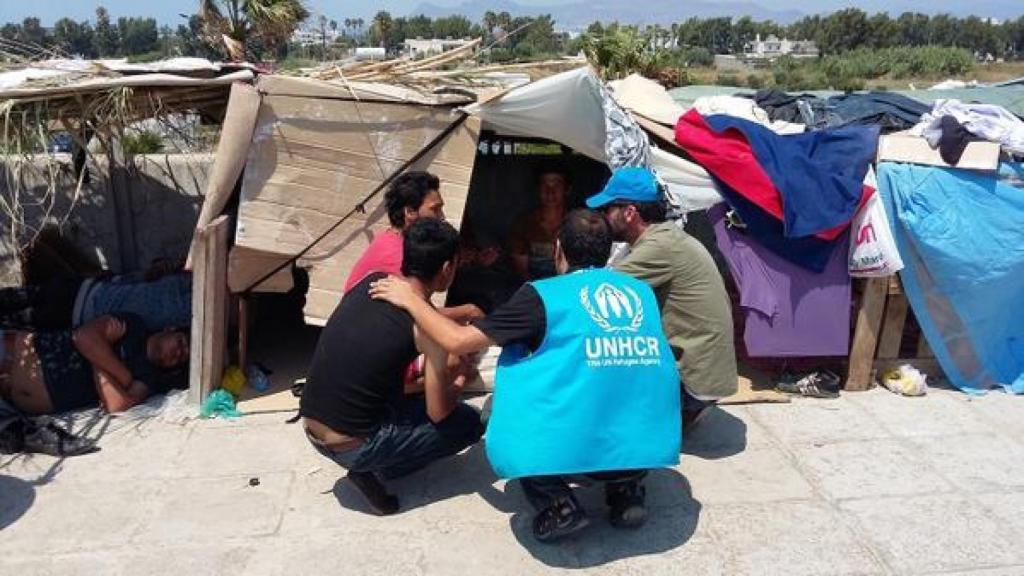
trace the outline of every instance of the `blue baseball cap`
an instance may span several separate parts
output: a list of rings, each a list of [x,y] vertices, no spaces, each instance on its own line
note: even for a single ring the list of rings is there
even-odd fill
[[[592,209],[598,209],[617,201],[637,202],[642,203],[660,201],[660,192],[653,173],[647,168],[627,167],[615,171],[601,192],[587,199],[586,206]]]

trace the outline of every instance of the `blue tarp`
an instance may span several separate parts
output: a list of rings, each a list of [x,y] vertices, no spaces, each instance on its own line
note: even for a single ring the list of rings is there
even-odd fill
[[[997,174],[892,163],[880,163],[878,171],[879,189],[888,211],[897,245],[906,266],[900,275],[907,298],[934,354],[952,383],[966,392],[977,393],[1000,386],[1013,393],[1024,394],[1024,164],[1003,164]]]

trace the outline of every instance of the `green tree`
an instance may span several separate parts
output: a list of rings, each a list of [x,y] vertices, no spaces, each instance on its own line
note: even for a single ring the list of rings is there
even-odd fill
[[[515,29],[513,26],[513,19],[510,13],[506,11],[501,11],[496,17],[496,21],[497,27],[501,29],[506,35]]]
[[[393,19],[388,11],[378,11],[372,21],[371,32],[376,41],[379,45],[387,50],[391,47],[390,41],[390,37],[393,26]]]
[[[863,46],[868,39],[869,23],[865,12],[855,8],[849,8],[830,14],[823,22],[819,47],[824,54],[839,54]]]
[[[68,18],[63,18],[55,22],[53,29],[53,41],[60,50],[69,54],[86,58],[93,58],[97,56],[94,44],[94,34],[92,26],[86,21],[80,23]]]
[[[823,39],[823,31],[824,25],[823,18],[818,15],[803,17],[788,27],[787,34],[790,38],[804,40],[810,40],[815,41],[821,47]]]
[[[759,33],[759,26],[748,16],[744,16],[733,23],[732,32],[732,42],[730,48],[730,53],[740,53],[745,51],[745,47],[747,43],[754,41]]]
[[[310,16],[302,0],[201,0],[199,13],[204,25],[204,32],[208,42],[218,45],[223,45],[231,58],[238,60],[244,59],[246,48],[251,49],[258,46],[267,49],[272,50],[284,44],[300,24]]]
[[[956,19],[947,14],[939,14],[930,18],[927,22],[926,44],[946,46],[953,46],[957,45],[958,35],[958,23]]]
[[[95,11],[96,15],[96,21],[94,33],[95,52],[101,57],[109,57],[118,55],[120,47],[120,39],[117,28],[111,24],[108,11],[102,6],[98,6]]]
[[[10,41],[16,41],[19,37],[21,33],[20,26],[14,23],[5,23],[0,29],[0,38]]]
[[[554,21],[550,15],[542,15],[532,20],[517,48],[518,53],[524,57],[553,56],[560,52],[561,45],[561,37],[554,30]]]
[[[895,22],[895,33],[896,39],[893,45],[906,46],[922,46],[931,43],[929,36],[930,20],[928,15],[917,13],[905,12],[898,17]]]
[[[420,14],[409,18],[406,25],[406,38],[430,38],[434,37],[433,22],[430,17]]]
[[[491,10],[487,10],[482,17],[482,21],[483,27],[487,34],[487,38],[492,38],[494,34],[494,31],[497,26],[497,14]]]
[[[187,25],[179,25],[175,32],[177,48],[183,56],[188,56],[201,57],[211,59],[217,59],[221,57],[218,49],[206,41],[204,37],[202,17],[193,14],[189,19]]]
[[[468,37],[472,24],[466,17],[458,15],[451,16],[433,19],[433,31],[435,36],[439,38],[463,38]]]
[[[35,17],[29,17],[24,19],[21,25],[18,41],[24,44],[35,46],[44,47],[50,45],[50,39],[45,30],[41,25],[39,19]]]
[[[654,47],[647,36],[643,34],[634,26],[621,26],[613,24],[604,29],[602,35],[587,34],[583,35],[583,50],[590,63],[596,67],[606,79],[617,79],[636,73],[651,77],[656,76],[669,62],[672,54],[668,51]]]
[[[158,45],[159,33],[155,19],[149,18],[130,18],[122,17],[117,20],[117,28],[121,43],[120,53],[124,55],[137,55],[155,51]]]
[[[897,38],[897,23],[891,19],[887,13],[877,13],[868,20],[868,24],[867,45],[874,48],[884,48],[896,45],[895,41]]]

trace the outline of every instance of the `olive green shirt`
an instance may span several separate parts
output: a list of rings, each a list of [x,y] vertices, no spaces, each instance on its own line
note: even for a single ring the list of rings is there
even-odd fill
[[[651,225],[631,248],[630,252],[615,268],[647,283],[655,292],[661,309],[663,328],[677,361],[680,376],[688,392],[702,400],[717,399],[734,394],[737,389],[737,372],[731,307],[722,277],[709,252],[700,242],[670,222]]]

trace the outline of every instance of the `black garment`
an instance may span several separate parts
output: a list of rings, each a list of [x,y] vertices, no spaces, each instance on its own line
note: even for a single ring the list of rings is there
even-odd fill
[[[880,126],[882,133],[906,130],[919,123],[922,115],[931,110],[931,106],[903,95],[889,92],[870,92],[868,93],[851,93],[831,97],[827,100],[828,126],[835,127],[853,124],[867,124]]]
[[[403,375],[407,367],[418,355],[413,332],[414,321],[407,312],[384,301],[373,300],[369,295],[369,284],[387,275],[374,273],[367,276],[347,293],[328,321],[319,338],[300,402],[300,415],[312,418],[338,432],[361,437],[371,436],[383,423],[394,418],[403,400]]]
[[[0,289],[0,328],[30,331],[49,331],[62,330],[71,328],[73,311],[76,297],[83,281],[79,279],[57,279],[42,285],[6,288]]]
[[[512,344],[523,344],[533,351],[540,347],[546,331],[546,317],[542,300],[534,287],[525,283],[508,301],[486,317],[473,323],[482,332],[501,347]]]
[[[941,135],[938,146],[942,160],[953,167],[957,165],[968,143],[976,141],[983,141],[984,139],[976,136],[970,132],[953,116],[947,115],[940,119]]]
[[[825,100],[811,94],[791,94],[775,89],[758,90],[753,97],[758,106],[766,111],[772,121],[782,121],[813,126],[820,120],[824,121]],[[803,112],[799,109],[802,101],[807,108]],[[807,118],[807,111],[811,112],[812,118]]]
[[[71,330],[35,333],[34,348],[40,362],[44,382],[56,413],[99,405],[99,399],[91,364],[82,356],[74,345]],[[165,393],[167,389],[163,379],[158,377],[159,371],[148,359],[146,352],[147,335],[141,318],[133,314],[111,315],[125,323],[126,333],[114,347],[115,352],[131,373],[133,379],[145,383],[149,393]]]

